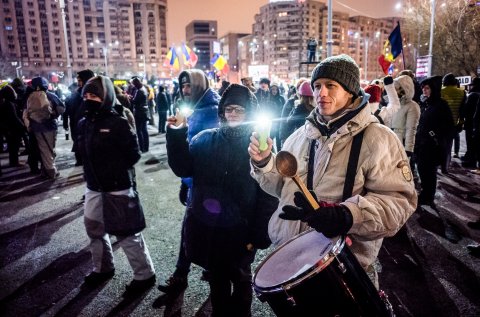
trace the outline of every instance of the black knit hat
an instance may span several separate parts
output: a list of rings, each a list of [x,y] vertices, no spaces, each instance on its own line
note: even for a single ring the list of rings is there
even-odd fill
[[[343,54],[340,55],[329,57],[325,59],[316,66],[312,72],[311,79],[311,85],[314,90],[314,82],[320,78],[325,78],[333,80],[337,82],[348,92],[357,97],[360,91],[360,74],[358,66],[350,56]]]
[[[244,107],[246,109],[247,119],[251,113],[252,115],[258,108],[258,103],[255,95],[251,92],[249,88],[243,85],[237,84],[230,84],[224,92],[220,101],[218,109],[218,114],[222,121],[225,121],[225,117],[224,110],[226,106],[234,104]]]

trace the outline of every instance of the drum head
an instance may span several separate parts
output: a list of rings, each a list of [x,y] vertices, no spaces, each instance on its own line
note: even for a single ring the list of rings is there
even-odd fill
[[[263,262],[257,270],[254,279],[254,286],[261,288],[272,288],[293,280],[315,266],[315,264],[326,256],[336,243],[335,240],[328,239],[322,234],[316,231],[313,230],[303,233],[295,237],[281,246]]]

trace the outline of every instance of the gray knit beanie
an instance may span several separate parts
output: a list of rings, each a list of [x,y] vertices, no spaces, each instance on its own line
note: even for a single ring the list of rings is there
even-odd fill
[[[358,66],[350,56],[343,54],[340,55],[329,57],[320,62],[314,69],[311,76],[311,85],[313,90],[314,88],[313,83],[320,78],[327,78],[337,82],[348,92],[357,97],[360,91],[360,74]]]

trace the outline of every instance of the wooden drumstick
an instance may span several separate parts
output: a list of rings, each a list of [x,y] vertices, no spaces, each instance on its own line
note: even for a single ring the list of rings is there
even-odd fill
[[[292,178],[293,180],[307,199],[307,200],[313,209],[316,210],[320,208],[318,203],[307,188],[302,180],[298,177],[297,172],[297,166],[298,166],[296,158],[288,151],[279,151],[276,156],[276,166],[279,173],[283,176]]]

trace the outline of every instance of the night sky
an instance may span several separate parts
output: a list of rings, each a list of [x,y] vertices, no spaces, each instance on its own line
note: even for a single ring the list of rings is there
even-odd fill
[[[194,19],[218,20],[218,36],[220,37],[229,32],[247,33],[251,33],[254,15],[259,12],[259,8],[263,5],[267,4],[268,0],[168,0],[168,13],[167,17],[168,29],[168,46],[175,44],[179,44],[185,40],[185,26]],[[351,15],[360,15],[369,16],[377,18],[380,17],[399,16],[400,12],[394,8],[400,0],[343,0],[339,1],[333,0],[333,10],[348,12]]]

